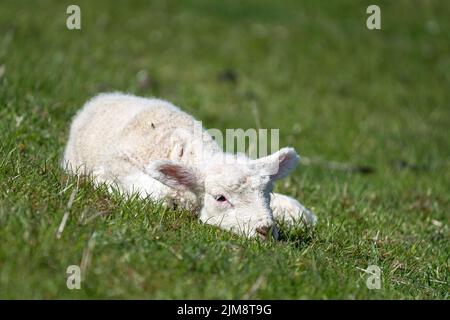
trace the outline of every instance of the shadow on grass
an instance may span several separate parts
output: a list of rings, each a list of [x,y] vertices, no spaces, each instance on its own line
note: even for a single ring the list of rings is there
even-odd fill
[[[148,197],[141,197],[136,193],[127,194],[120,191],[117,186],[100,183],[95,183],[93,177],[89,175],[79,175],[75,176],[62,172],[60,175],[60,183],[64,193],[70,193],[68,189],[76,189],[80,196],[84,198],[83,207],[78,218],[78,222],[82,224],[87,224],[100,217],[112,219],[121,217],[126,219],[131,217],[138,213],[142,213],[141,218],[145,215],[149,215],[153,221],[162,229],[175,231],[182,228],[198,219],[192,212],[185,210],[175,205],[169,209],[161,203],[153,201]],[[283,224],[279,224],[279,236],[278,240],[270,240],[287,244],[299,249],[311,245],[316,238],[316,234],[313,228],[309,228],[302,224],[291,226],[287,226]],[[214,226],[207,225],[210,239],[216,238],[219,242],[223,236],[227,241],[239,242],[240,236]],[[203,224],[198,221],[199,225]]]
[[[278,242],[285,243],[291,245],[295,248],[302,249],[313,244],[314,241],[317,237],[315,230],[313,228],[302,225],[297,225],[289,227],[285,225],[279,225],[279,235]]]

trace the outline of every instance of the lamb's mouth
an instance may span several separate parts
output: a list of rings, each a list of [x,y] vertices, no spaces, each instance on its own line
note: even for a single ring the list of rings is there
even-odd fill
[[[275,226],[267,227],[269,226],[262,226],[264,227],[259,227],[255,229],[258,237],[263,240],[269,240],[272,238],[275,240],[277,240],[279,235],[277,227]]]

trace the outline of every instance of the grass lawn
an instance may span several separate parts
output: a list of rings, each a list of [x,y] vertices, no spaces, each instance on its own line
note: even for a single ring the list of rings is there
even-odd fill
[[[81,30],[66,29],[66,7],[74,1],[2,1],[0,5],[0,298],[165,298],[376,299],[449,299],[450,137],[450,3],[446,1],[376,1],[381,8],[382,30],[366,29],[366,7],[374,1],[246,1],[240,4],[236,1],[75,1],[81,8]],[[120,91],[166,99],[186,109],[210,128],[280,128],[280,146],[293,145],[304,159],[293,175],[277,184],[276,190],[295,197],[318,214],[319,223],[315,231],[284,230],[281,242],[265,242],[245,239],[200,223],[187,212],[166,210],[148,201],[121,198],[87,182],[64,174],[59,165],[72,117],[88,98],[103,91]],[[84,277],[81,290],[68,290],[66,283],[68,265],[81,265]],[[382,268],[382,289],[368,290],[364,270],[371,264]],[[60,239],[54,235],[66,211],[70,214]]]

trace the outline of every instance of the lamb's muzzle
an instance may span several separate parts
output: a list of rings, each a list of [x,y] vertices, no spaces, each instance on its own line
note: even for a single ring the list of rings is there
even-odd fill
[[[270,226],[265,226],[257,227],[256,230],[257,233],[260,238],[264,240],[269,240],[267,239],[274,238],[276,241],[278,238],[278,230],[276,226],[274,225]]]

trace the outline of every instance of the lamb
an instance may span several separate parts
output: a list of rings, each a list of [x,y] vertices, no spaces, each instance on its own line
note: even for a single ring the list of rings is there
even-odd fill
[[[62,163],[63,168],[71,174],[88,174],[92,176],[95,184],[105,184],[111,188],[115,187],[125,195],[136,194],[143,198],[148,197],[169,207],[177,206],[191,210],[202,222],[248,237],[259,237],[263,239],[278,238],[278,230],[276,224],[284,222],[292,226],[297,220],[308,226],[314,226],[317,221],[316,216],[293,198],[272,192],[273,182],[288,175],[298,163],[299,157],[293,148],[283,148],[271,155],[257,159],[251,159],[245,155],[224,153],[222,149],[205,129],[195,130],[198,121],[169,102],[152,98],[145,98],[119,93],[104,93],[96,96],[86,103],[73,120]]]

